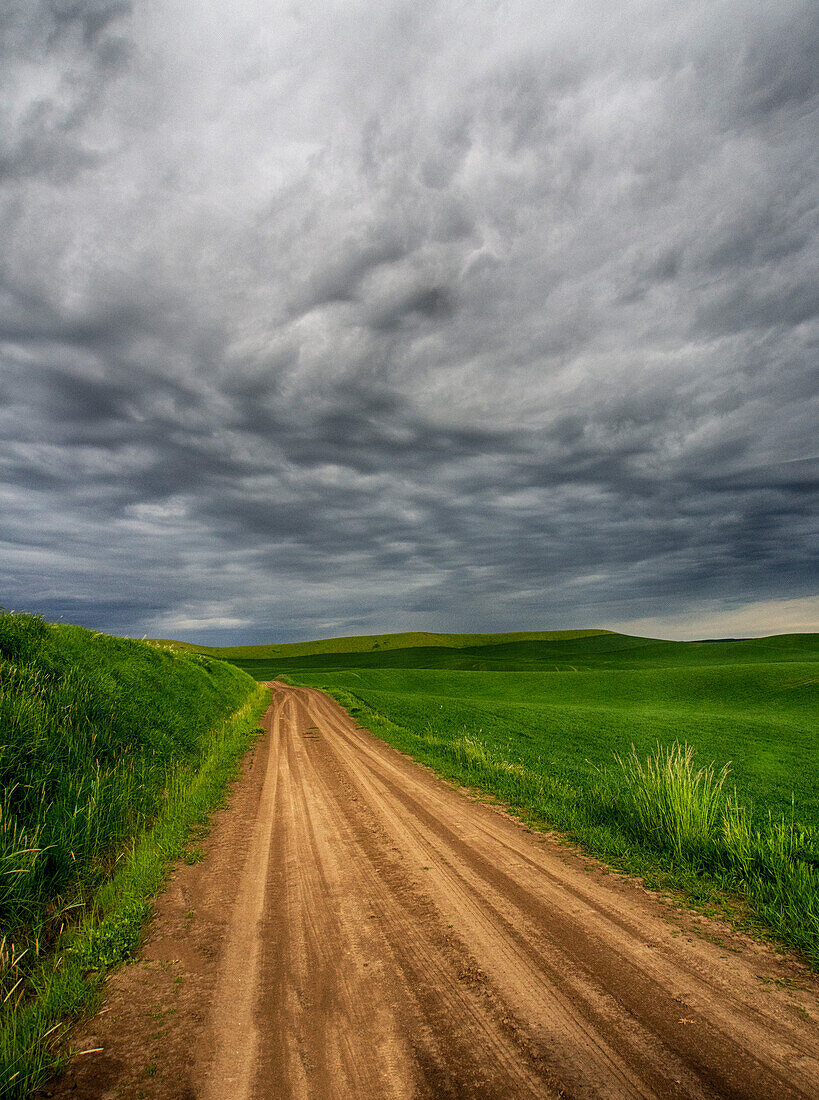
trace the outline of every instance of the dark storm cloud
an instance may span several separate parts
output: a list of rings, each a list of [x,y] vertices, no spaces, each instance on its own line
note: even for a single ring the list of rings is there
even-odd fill
[[[817,273],[817,11],[813,4],[607,5],[552,11],[522,0],[505,7],[356,3],[260,14],[257,5],[185,5],[168,0],[145,9],[112,0],[11,3],[0,31],[0,232],[0,502],[4,603],[124,632],[252,639],[388,629],[519,629],[670,618],[706,605],[729,610],[806,597],[815,591]]]

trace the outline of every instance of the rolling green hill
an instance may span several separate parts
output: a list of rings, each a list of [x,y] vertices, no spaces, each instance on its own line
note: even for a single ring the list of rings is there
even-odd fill
[[[363,653],[433,647],[437,649],[457,649],[537,640],[556,641],[604,635],[611,632],[595,629],[587,630],[518,632],[495,634],[459,634],[419,632],[340,637],[297,643],[225,647],[209,647],[167,639],[152,639],[153,643],[171,648],[188,649],[239,663],[245,660],[271,660],[332,654]]]
[[[481,641],[475,644],[471,635],[463,645],[387,645],[351,650],[319,649],[319,642],[290,647],[235,647],[207,651],[239,665],[258,679],[270,679],[280,674],[358,669],[441,669],[469,671],[545,672],[669,668],[813,660],[819,658],[819,635],[783,635],[760,639],[696,642],[672,642],[590,630],[573,632],[541,632],[540,636],[480,635]],[[394,639],[403,640],[407,635],[394,635]],[[444,635],[451,640],[460,636]]]

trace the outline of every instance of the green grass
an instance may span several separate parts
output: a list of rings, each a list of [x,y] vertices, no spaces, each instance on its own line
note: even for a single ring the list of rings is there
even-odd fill
[[[33,616],[0,614],[0,791],[0,1096],[24,1096],[58,1064],[62,1020],[88,1005],[105,971],[134,949],[152,895],[162,882],[168,861],[184,854],[190,824],[199,821],[219,800],[238,759],[249,744],[266,695],[242,670],[199,654],[174,654],[148,644],[94,634],[77,627],[50,625]]]
[[[740,641],[681,643],[589,632],[582,636],[516,640],[457,648],[436,646],[339,653],[288,654],[278,658],[233,658],[262,680],[282,674],[292,681],[320,687],[339,699],[372,731],[454,780],[499,798],[536,824],[558,828],[609,862],[644,876],[654,884],[677,888],[698,904],[723,905],[757,928],[763,926],[819,964],[819,636],[791,635]]]

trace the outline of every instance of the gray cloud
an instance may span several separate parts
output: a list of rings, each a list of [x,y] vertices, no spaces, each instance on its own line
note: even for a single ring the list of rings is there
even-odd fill
[[[94,116],[99,108],[104,86],[121,72],[128,60],[128,41],[117,31],[123,19],[131,14],[131,4],[122,0],[39,0],[26,2],[8,2],[3,13],[4,31],[0,45],[7,63],[0,81],[4,104],[3,123],[0,127],[0,180],[43,180],[62,185],[101,162],[101,152],[84,132],[93,128]]]
[[[259,13],[258,5],[152,5],[149,11],[118,0],[46,0],[9,5],[0,38],[0,232],[0,502],[4,603],[123,632],[251,639],[390,629],[507,629],[619,622],[800,598],[815,590],[817,273],[816,8],[806,3],[592,7],[551,11],[527,0],[460,10],[397,1]]]

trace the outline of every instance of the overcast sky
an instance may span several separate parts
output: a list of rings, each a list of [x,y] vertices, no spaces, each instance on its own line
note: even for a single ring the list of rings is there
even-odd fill
[[[420,629],[469,631],[636,624],[641,632],[684,637],[819,628],[816,561],[819,125],[819,7],[811,0],[622,0],[469,0],[231,0],[0,0],[0,603],[118,633],[232,642]]]

